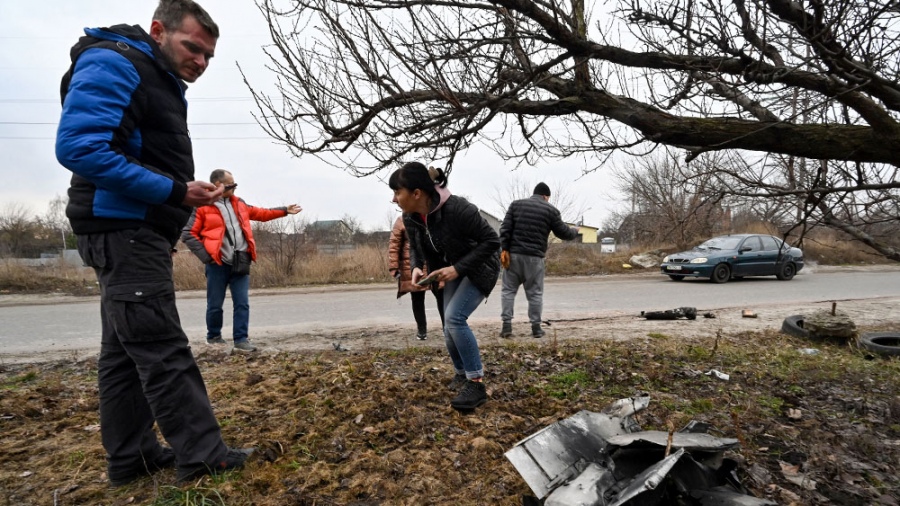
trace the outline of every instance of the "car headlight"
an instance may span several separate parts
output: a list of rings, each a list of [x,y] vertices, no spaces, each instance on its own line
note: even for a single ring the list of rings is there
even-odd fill
[[[694,264],[698,264],[707,263],[708,259],[709,258],[704,257],[700,257],[698,258],[693,259],[688,263]]]
[[[662,263],[667,263],[669,260],[669,256],[665,256],[662,260]]]

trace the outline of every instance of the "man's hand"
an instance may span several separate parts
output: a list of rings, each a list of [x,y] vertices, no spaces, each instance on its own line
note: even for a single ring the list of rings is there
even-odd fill
[[[210,183],[203,181],[192,181],[187,183],[187,192],[182,204],[192,207],[198,207],[211,204],[223,196],[224,189],[223,185],[218,187]]]
[[[287,206],[287,213],[292,215],[298,213],[302,211],[302,209],[299,205],[295,204],[294,204]]]
[[[502,250],[500,255],[500,259],[501,265],[504,269],[508,269],[510,265],[510,258],[511,260],[510,254],[508,250]]]

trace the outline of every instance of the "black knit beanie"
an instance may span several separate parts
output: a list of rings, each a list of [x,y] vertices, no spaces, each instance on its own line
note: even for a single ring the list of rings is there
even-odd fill
[[[549,197],[551,196],[551,192],[549,187],[543,182],[539,182],[534,189],[533,194]]]

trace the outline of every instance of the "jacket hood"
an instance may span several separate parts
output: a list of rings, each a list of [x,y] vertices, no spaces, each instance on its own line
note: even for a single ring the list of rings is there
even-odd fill
[[[84,28],[85,33],[71,49],[70,54],[71,61],[75,62],[81,53],[99,41],[107,41],[114,42],[118,45],[124,45],[123,49],[134,48],[145,54],[153,60],[164,70],[169,73],[175,75],[168,60],[162,52],[154,39],[139,25],[131,25],[121,24],[103,28]],[[182,89],[186,89],[186,84],[178,77]]]
[[[452,194],[446,187],[441,187],[435,184],[435,188],[439,196],[439,200],[437,204],[428,214],[432,214],[439,210],[445,204]]]
[[[72,61],[76,60],[78,55],[98,40],[110,41],[125,44],[130,47],[137,49],[155,59],[159,56],[156,52],[157,44],[139,25],[128,25],[123,24],[110,27],[102,28],[84,28],[85,36],[81,37],[75,45],[71,48],[70,54]]]

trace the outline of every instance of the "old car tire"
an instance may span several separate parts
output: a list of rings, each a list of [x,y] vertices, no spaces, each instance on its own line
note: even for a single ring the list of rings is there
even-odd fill
[[[803,327],[804,323],[804,315],[793,315],[784,319],[782,327],[782,332],[789,335],[797,337],[809,337],[809,331]]]
[[[669,275],[670,279],[674,281],[681,281],[683,280],[685,276],[679,275]]]
[[[730,267],[726,264],[722,263],[717,265],[713,270],[713,271],[709,280],[715,283],[725,283],[730,279],[731,275],[731,271]]]
[[[893,356],[900,356],[900,332],[870,332],[861,334],[858,340],[860,346],[868,350],[882,355]]]
[[[776,275],[777,279],[782,280],[791,280],[796,273],[796,266],[791,262],[786,262],[779,271]]]

